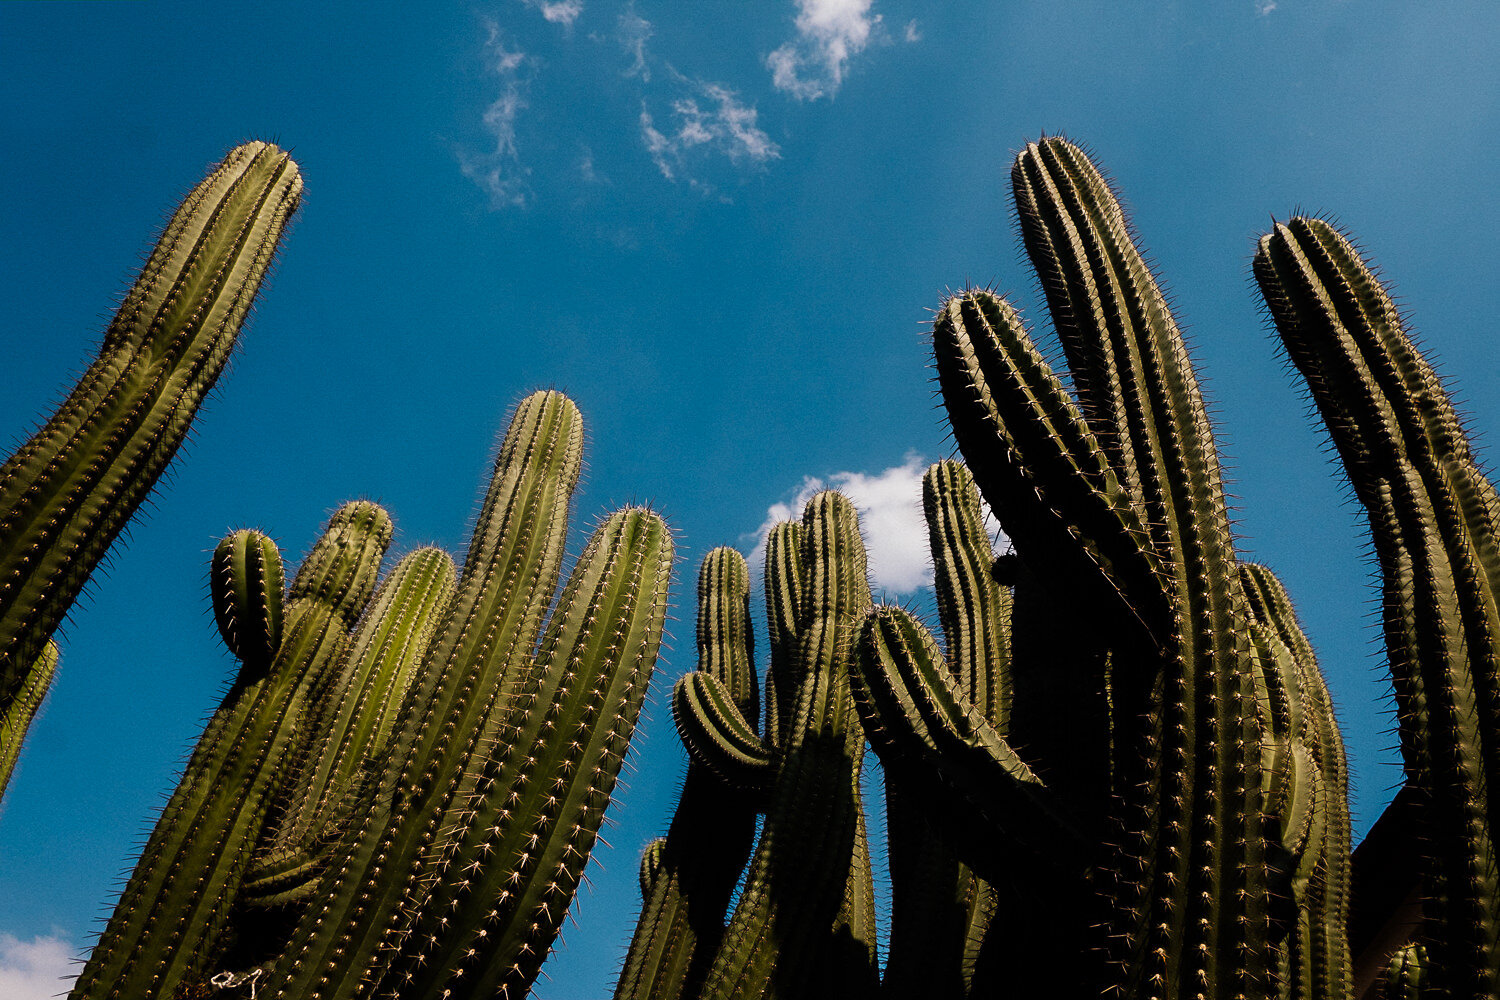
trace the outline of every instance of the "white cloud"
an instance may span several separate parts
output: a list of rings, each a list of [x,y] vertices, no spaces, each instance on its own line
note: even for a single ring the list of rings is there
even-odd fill
[[[909,43],[914,43],[920,41],[922,37],[917,21],[914,19],[909,21],[904,30],[904,38]]]
[[[798,12],[795,22],[797,37],[772,52],[765,61],[772,72],[774,86],[800,99],[811,100],[836,93],[844,78],[849,60],[866,48],[881,17],[869,14],[873,0],[797,0]]]
[[[760,164],[779,157],[779,148],[757,124],[756,108],[741,103],[734,92],[719,84],[684,80],[691,92],[672,102],[670,131],[663,131],[644,104],[639,119],[643,143],[664,177],[674,181],[682,176],[684,163],[695,156],[719,153],[735,164],[747,163]],[[687,178],[696,186],[703,186],[693,179]]]
[[[862,533],[867,549],[871,585],[878,595],[883,591],[891,595],[909,594],[932,583],[930,548],[922,507],[922,477],[928,465],[920,455],[909,454],[902,464],[874,474],[858,472],[838,472],[826,478],[806,477],[790,500],[769,506],[765,520],[755,533],[745,535],[743,541],[757,540],[748,561],[756,573],[763,569],[766,537],[777,522],[800,519],[807,500],[823,489],[837,489],[847,495],[859,511]]]
[[[616,38],[621,46],[632,59],[632,65],[625,70],[623,75],[630,77],[638,76],[644,81],[650,82],[650,73],[647,61],[646,45],[653,33],[651,23],[637,13],[633,0],[618,17]]]
[[[1264,16],[1268,15],[1278,7],[1276,0],[1260,0],[1256,4],[1257,15]]]
[[[79,968],[74,958],[72,946],[58,935],[42,936],[26,941],[7,933],[0,933],[0,996],[10,1000],[48,1000],[70,990]]]
[[[560,24],[566,27],[571,27],[581,14],[583,7],[583,0],[556,0],[552,2],[545,0],[521,0],[526,6],[538,10],[548,22]]]
[[[524,51],[506,48],[499,25],[491,21],[488,25],[489,36],[485,47],[490,71],[501,78],[502,84],[500,95],[487,108],[483,116],[483,124],[494,140],[493,149],[478,153],[460,149],[458,155],[462,172],[488,194],[494,207],[523,206],[529,195],[526,177],[529,172],[520,162],[516,141],[516,121],[521,111],[528,107],[526,96],[530,81],[522,74],[530,61]]]

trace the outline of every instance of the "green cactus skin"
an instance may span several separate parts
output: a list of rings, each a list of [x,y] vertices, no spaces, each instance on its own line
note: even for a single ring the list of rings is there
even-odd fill
[[[106,552],[177,451],[200,404],[228,361],[237,335],[301,194],[302,184],[296,165],[277,147],[257,142],[237,147],[184,201],[170,221],[104,336],[100,354],[47,425],[0,468],[0,714],[19,696],[28,670]],[[7,734],[0,757],[13,755]]]
[[[1500,989],[1500,883],[1494,839],[1500,801],[1500,560],[1495,523],[1500,514],[1495,491],[1478,469],[1451,403],[1438,377],[1410,342],[1392,300],[1347,238],[1323,220],[1295,217],[1260,239],[1253,270],[1287,354],[1301,373],[1324,419],[1356,495],[1367,511],[1383,582],[1383,626],[1397,705],[1407,783],[1422,793],[1427,895],[1424,940],[1430,954],[1427,987],[1438,996],[1494,996]]]
[[[1023,239],[1041,280],[1082,401],[1076,406],[1004,302],[983,291],[954,296],[934,324],[938,375],[956,441],[1025,567],[1056,597],[1082,603],[1112,634],[1111,695],[1116,730],[1111,774],[1120,826],[1097,885],[1109,903],[1108,945],[1113,964],[1104,985],[1130,997],[1259,994],[1270,988],[1265,846],[1260,813],[1260,723],[1255,708],[1254,663],[1211,427],[1180,335],[1103,176],[1076,147],[1058,138],[1027,145],[1011,172]]]
[[[1347,764],[1328,689],[1283,585],[1266,567],[1242,562],[1239,572],[1250,607],[1253,638],[1260,656],[1267,784],[1264,804],[1273,868],[1283,881],[1274,894],[1283,905],[1273,907],[1275,935],[1283,939],[1279,976],[1288,996],[1296,998],[1340,998],[1352,995],[1352,965],[1347,931],[1351,872],[1350,855],[1351,833],[1347,802]]]
[[[702,990],[705,998],[756,997],[870,996],[877,986],[871,881],[858,786],[863,743],[848,688],[848,671],[853,652],[853,628],[869,601],[865,555],[853,506],[842,495],[826,491],[809,500],[800,530],[773,531],[768,541],[766,581],[773,661],[768,673],[767,699],[773,713],[778,739],[774,778],[762,834],[751,861],[746,883]],[[790,569],[789,541],[800,541],[796,569]]]
[[[0,714],[0,797],[2,797],[17,763],[22,742],[31,722],[41,707],[55,675],[59,659],[59,651],[55,642],[50,639],[29,671],[19,694]]]
[[[725,913],[733,888],[750,855],[755,836],[756,800],[764,796],[771,764],[753,725],[760,712],[749,605],[749,573],[743,556],[731,548],[717,548],[704,557],[699,573],[697,631],[698,670],[684,678],[708,678],[735,711],[718,713],[728,723],[730,716],[748,731],[759,754],[756,796],[747,797],[744,787],[696,759],[690,761],[677,808],[666,837],[653,842],[642,858],[643,907],[615,992],[616,1000],[670,1000],[697,995],[723,934]],[[702,714],[689,709],[674,712],[680,723]],[[708,737],[683,737],[689,748]]]
[[[212,716],[127,885],[110,921],[73,989],[73,1000],[169,998],[182,983],[206,977],[236,893],[284,772],[288,750],[304,720],[308,691],[318,675],[340,652],[354,619],[373,591],[382,555],[393,534],[389,517],[373,503],[355,502],[341,508],[302,565],[291,587],[282,642],[268,671],[246,663],[217,712]]]
[[[279,549],[265,533],[242,528],[225,537],[216,548],[211,564],[210,589],[215,619],[226,648],[239,660],[252,669],[262,670],[268,667],[281,642],[283,624],[285,580]]]
[[[396,565],[371,599],[333,676],[313,694],[306,734],[299,740],[298,769],[281,794],[275,821],[262,836],[257,859],[242,891],[240,905],[272,906],[304,897],[312,888],[328,847],[338,839],[339,825],[369,781],[373,761],[380,759],[389,743],[398,714],[440,617],[454,593],[456,570],[450,555],[436,548],[421,548],[407,555]]]
[[[267,981],[276,996],[441,995],[454,988],[516,998],[525,993],[550,947],[586,864],[645,691],[661,637],[672,548],[669,532],[656,514],[632,507],[613,515],[598,529],[559,598],[544,636],[540,634],[560,576],[568,503],[581,468],[582,422],[575,406],[559,393],[543,392],[521,402],[503,442],[455,596],[408,700],[374,798],[339,845],[340,854]]]
[[[1425,996],[1432,996],[1429,985],[1430,969],[1426,948],[1420,943],[1411,943],[1398,950],[1392,958],[1377,994],[1378,1000],[1421,1000]]]

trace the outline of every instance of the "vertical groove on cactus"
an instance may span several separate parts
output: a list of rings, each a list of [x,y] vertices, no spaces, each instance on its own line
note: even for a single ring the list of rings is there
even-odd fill
[[[247,663],[208,725],[158,823],[104,933],[74,987],[73,998],[170,998],[179,984],[206,974],[215,957],[214,950],[281,779],[288,752],[304,719],[311,680],[343,649],[346,626],[373,589],[381,556],[391,539],[392,526],[383,509],[360,501],[341,508],[304,562],[292,586],[281,645],[268,672]]]
[[[200,404],[228,361],[237,335],[301,194],[302,183],[297,167],[282,150],[258,141],[235,148],[176,211],[104,336],[100,354],[46,425],[0,468],[0,712],[18,695],[25,674],[105,553],[177,451]]]
[[[1495,531],[1500,509],[1493,487],[1479,471],[1441,382],[1408,338],[1388,294],[1348,240],[1323,220],[1295,217],[1261,238],[1253,269],[1286,352],[1303,376],[1339,452],[1352,487],[1368,514],[1384,585],[1383,620],[1408,783],[1422,794],[1427,870],[1426,942],[1431,955],[1430,986],[1439,995],[1491,995],[1500,989],[1500,893],[1495,834],[1500,808],[1500,564]]]

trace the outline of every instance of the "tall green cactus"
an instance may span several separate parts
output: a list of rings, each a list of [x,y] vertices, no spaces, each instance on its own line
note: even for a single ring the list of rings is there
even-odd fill
[[[710,772],[745,800],[763,805],[766,815],[741,895],[715,953],[702,957],[671,947],[655,963],[708,963],[702,986],[683,996],[717,997],[871,996],[877,985],[873,883],[859,783],[864,741],[853,711],[848,679],[857,616],[869,605],[865,554],[853,505],[839,493],[821,492],[808,502],[802,522],[775,525],[767,538],[765,581],[771,654],[766,686],[766,735],[762,738],[742,705],[747,692],[730,688],[715,670],[699,670],[680,679],[674,692],[674,715],[694,766]],[[680,847],[701,854],[720,854],[722,847],[710,841]],[[703,606],[732,603],[734,593],[721,591]],[[653,995],[623,981],[620,996]],[[642,923],[635,942],[648,944],[653,933]],[[633,955],[626,960],[629,971],[649,959]],[[706,618],[711,640],[723,627]]]
[[[199,406],[228,361],[240,329],[301,195],[299,169],[280,148],[256,141],[236,148],[187,196],[170,220],[105,334],[100,352],[68,397],[40,431],[0,468],[0,719],[0,759],[14,758],[24,731],[12,704],[39,686],[30,676],[48,641],[110,546],[141,504],[186,437]]]
[[[1253,268],[1287,354],[1304,378],[1368,517],[1383,583],[1383,628],[1394,687],[1407,784],[1421,796],[1427,957],[1424,988],[1439,996],[1494,996],[1500,989],[1500,878],[1495,840],[1500,814],[1500,537],[1500,503],[1492,484],[1480,473],[1443,384],[1409,339],[1389,295],[1346,237],[1323,220],[1295,217],[1261,238]]]

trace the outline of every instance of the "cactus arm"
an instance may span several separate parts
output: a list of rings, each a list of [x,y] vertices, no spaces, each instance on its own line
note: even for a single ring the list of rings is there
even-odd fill
[[[766,538],[764,584],[769,637],[770,661],[767,669],[765,734],[768,745],[784,746],[800,679],[797,674],[796,657],[797,625],[803,600],[803,569],[800,557],[802,525],[794,520],[775,524]]]
[[[210,587],[214,616],[226,648],[239,660],[253,669],[265,669],[281,644],[283,623],[285,583],[280,553],[274,542],[262,532],[243,529],[232,533],[219,543],[211,560]]]
[[[339,510],[299,571],[287,609],[283,641],[268,672],[247,663],[208,725],[123,892],[116,910],[73,989],[72,998],[168,998],[180,984],[205,973],[250,860],[252,847],[264,823],[305,709],[308,687],[325,662],[337,656],[345,640],[346,624],[373,589],[380,557],[391,538],[391,520],[374,504],[356,503]]]
[[[1368,513],[1384,586],[1383,621],[1408,782],[1423,791],[1429,899],[1427,937],[1434,990],[1479,995],[1500,991],[1500,883],[1494,839],[1500,794],[1500,561],[1496,554],[1496,520],[1500,513],[1492,486],[1478,470],[1441,382],[1407,337],[1389,295],[1348,240],[1324,221],[1299,217],[1278,225],[1260,241],[1253,269],[1285,350],[1304,378],[1341,456],[1350,484]]]
[[[1169,617],[1159,578],[1163,574],[1132,499],[1123,490],[1104,453],[1067,392],[1025,332],[1013,307],[985,290],[952,296],[940,309],[933,330],[939,384],[955,438],[983,495],[1024,558],[1058,592],[1082,591],[1090,606],[1151,638],[1141,625]]]
[[[1425,947],[1420,943],[1410,943],[1399,949],[1391,959],[1383,979],[1375,992],[1376,1000],[1420,1000],[1425,995],[1431,995],[1429,988],[1430,967]]]
[[[723,935],[726,906],[754,843],[755,811],[740,788],[726,783],[691,757],[682,792],[666,838],[656,841],[642,858],[643,907],[615,992],[616,1000],[667,1000],[696,996]],[[758,697],[754,682],[753,638],[749,607],[749,573],[744,557],[731,548],[716,548],[705,557],[699,571],[697,630],[698,670],[691,675],[714,679],[737,715],[755,717]]]
[[[443,861],[433,873],[441,879],[424,899],[388,980],[404,997],[437,999],[459,986],[483,996],[524,997],[548,953],[583,874],[645,696],[661,639],[673,550],[670,531],[656,514],[637,507],[614,514],[597,530],[564,589],[541,645],[537,666],[525,680],[501,737],[508,751],[484,764],[478,787],[510,790],[473,803],[456,817],[447,843],[437,845]]]
[[[752,859],[746,883],[701,993],[703,997],[863,995],[875,989],[876,973],[850,909],[850,887],[859,823],[858,778],[863,739],[853,715],[847,681],[852,619],[869,603],[864,551],[853,506],[837,493],[821,493],[809,501],[802,521],[796,641],[785,675],[799,680],[792,712],[782,724],[783,747],[762,834]],[[780,596],[770,592],[774,570],[767,566],[768,606],[773,607],[773,657],[776,649],[774,610]]]
[[[762,801],[773,778],[773,755],[736,707],[730,690],[713,675],[696,672],[682,676],[674,687],[672,701],[673,716],[681,739],[693,762],[711,771],[720,781],[757,801]]]
[[[371,780],[372,762],[383,754],[405,694],[413,680],[437,621],[451,597],[456,573],[451,557],[441,550],[426,548],[414,551],[401,560],[372,597],[326,691],[310,709],[303,763],[282,794],[279,814],[260,839],[258,863],[247,877],[242,903],[254,903],[262,892],[271,894],[265,901],[284,900],[317,874],[321,852],[338,820],[357,805]]]
[[[49,640],[25,677],[25,681],[15,699],[0,712],[0,796],[2,796],[14,771],[27,730],[44,701],[56,672],[59,659],[59,651],[55,641]]]
[[[0,469],[0,712],[18,695],[25,674],[111,544],[140,505],[185,438],[192,419],[229,358],[235,339],[301,195],[299,170],[283,151],[261,142],[237,147],[189,194],[170,221],[106,333],[99,356],[49,422]]]

